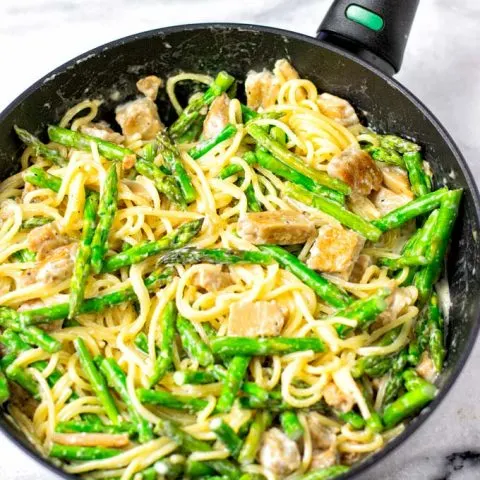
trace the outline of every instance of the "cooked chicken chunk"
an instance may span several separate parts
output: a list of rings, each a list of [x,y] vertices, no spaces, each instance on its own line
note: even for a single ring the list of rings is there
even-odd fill
[[[105,122],[99,122],[95,123],[89,123],[80,127],[80,131],[85,134],[104,140],[118,144],[123,142],[124,136],[110,128],[110,126]]]
[[[154,138],[158,132],[164,128],[164,124],[160,120],[156,104],[149,98],[144,97],[124,104],[116,108],[116,120],[121,127],[124,135],[132,135],[136,133],[140,134],[142,139],[149,140]]]
[[[383,313],[379,315],[378,320],[382,326],[383,325],[396,319],[400,314],[404,313],[407,307],[414,304],[418,296],[418,291],[416,287],[412,286],[407,287],[402,287],[396,288],[390,296],[386,300],[389,306]]]
[[[136,84],[138,90],[151,100],[155,101],[157,97],[159,88],[162,87],[163,83],[161,79],[155,75],[152,75],[139,79]]]
[[[298,469],[301,463],[301,457],[296,443],[290,439],[281,431],[277,428],[271,428],[263,434],[261,447],[259,453],[259,461],[265,468],[271,471],[276,475],[285,476],[293,472]]]
[[[45,259],[50,252],[58,247],[71,243],[71,239],[61,233],[58,225],[55,221],[42,226],[32,229],[27,236],[27,245],[29,249],[37,253],[37,260],[41,261],[41,260]]]
[[[262,72],[258,72],[252,71],[248,72],[245,83],[247,102],[247,106],[255,110],[261,107],[266,108],[275,104],[276,99],[280,88],[280,83],[271,72],[267,70],[263,70]]]
[[[383,178],[383,183],[386,187],[392,191],[397,194],[401,194],[413,199],[413,195],[407,173],[406,171],[398,167],[392,166],[381,167]]]
[[[330,427],[326,426],[322,423],[321,418],[318,413],[312,412],[307,415],[307,423],[311,437],[312,443],[314,449],[323,450],[330,448],[335,441],[336,437],[335,433]]]
[[[259,337],[270,336],[278,336],[281,332],[285,321],[285,317],[284,313],[277,303],[273,301],[238,302],[231,304],[230,309],[228,323],[228,335],[233,336]]]
[[[358,258],[354,265],[351,273],[349,279],[350,282],[357,283],[361,280],[365,272],[372,264],[372,260],[370,256],[365,254],[361,254]]]
[[[365,243],[365,239],[353,231],[345,229],[339,226],[329,225],[324,225],[319,229],[317,238],[310,252],[310,256],[306,263],[310,268],[324,272],[335,273],[341,274],[342,278],[348,279],[352,271],[354,265]]]
[[[346,396],[337,386],[334,382],[330,382],[330,383],[326,385],[323,391],[323,397],[325,401],[328,405],[333,407],[345,413],[352,409],[355,402],[353,398]]]
[[[322,113],[326,116],[346,127],[350,127],[359,124],[359,119],[352,105],[346,100],[328,93],[323,93],[317,98],[317,103]]]
[[[427,352],[423,352],[420,362],[416,368],[416,372],[423,378],[428,381],[432,383],[436,380],[437,373],[432,360]]]
[[[283,83],[291,80],[299,78],[299,74],[291,64],[285,59],[281,59],[276,62],[274,67],[273,72],[278,79]]]
[[[239,220],[238,225],[238,234],[243,238],[256,245],[267,244],[287,245],[303,243],[307,241],[311,236],[315,234],[315,226],[304,215],[298,212],[287,210],[279,210],[275,211],[248,213]]]
[[[203,125],[203,135],[206,139],[215,138],[225,127],[228,123],[228,116],[230,100],[227,94],[223,93],[212,102],[209,109]]]
[[[383,178],[381,171],[375,162],[368,153],[354,146],[350,146],[332,159],[327,167],[327,172],[330,176],[341,180],[350,186],[353,192],[362,195],[369,195],[372,190],[377,190],[380,188]]]
[[[375,206],[378,210],[382,216],[410,202],[412,198],[406,195],[402,194],[397,194],[386,188],[381,187],[378,191],[372,194],[371,198]]]
[[[33,418],[33,416],[39,404],[39,402],[33,398],[30,394],[16,383],[14,382],[9,382],[10,396],[10,402],[14,405],[25,415],[29,418]]]
[[[195,275],[191,281],[194,285],[211,292],[218,291],[233,284],[230,274],[222,271],[222,265],[211,265],[205,264]]]
[[[321,469],[330,467],[336,464],[338,459],[338,455],[337,450],[334,445],[330,448],[325,450],[313,450],[312,454],[312,458],[310,466],[311,470]]]

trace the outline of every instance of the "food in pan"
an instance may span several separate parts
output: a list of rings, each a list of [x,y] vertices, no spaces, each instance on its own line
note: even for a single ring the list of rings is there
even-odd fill
[[[440,279],[462,192],[441,187],[417,144],[398,135],[377,133],[365,127],[349,101],[319,90],[286,60],[279,60],[271,71],[250,72],[244,82],[245,94],[237,98],[238,82],[225,71],[216,76],[182,73],[163,80],[153,75],[138,80],[138,96],[116,107],[114,125],[98,119],[99,100],[86,100],[70,108],[57,125],[49,125],[47,144],[19,126],[14,129],[26,147],[20,159],[22,170],[0,184],[0,292],[1,358],[0,397],[9,417],[45,456],[55,459],[67,472],[88,478],[155,479],[159,478],[326,479],[343,473],[401,432],[405,422],[436,397],[435,379],[445,362],[444,320],[435,286]],[[179,117],[166,128],[156,101],[159,91],[167,94]],[[184,108],[175,94],[179,82],[197,85]]]

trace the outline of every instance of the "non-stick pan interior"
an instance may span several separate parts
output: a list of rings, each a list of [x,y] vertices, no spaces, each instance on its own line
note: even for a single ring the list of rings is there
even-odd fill
[[[0,179],[5,178],[19,169],[18,156],[21,146],[11,131],[14,123],[38,134],[44,133],[47,123],[55,123],[70,106],[85,98],[97,98],[103,100],[102,111],[105,118],[110,119],[113,106],[136,95],[135,82],[143,75],[154,73],[164,78],[181,70],[214,74],[223,68],[241,80],[250,69],[272,68],[276,59],[285,57],[290,59],[301,75],[313,81],[321,91],[327,91],[348,99],[358,109],[369,125],[383,132],[392,132],[412,137],[423,146],[426,158],[432,164],[437,184],[465,188],[465,194],[460,216],[455,231],[448,263],[451,303],[447,340],[448,350],[447,366],[440,380],[440,385],[448,388],[464,363],[476,336],[480,305],[480,261],[477,237],[479,229],[478,202],[473,181],[459,153],[447,135],[432,116],[410,95],[392,81],[334,49],[307,37],[273,29],[256,29],[246,26],[204,25],[166,29],[127,38],[100,48],[62,67],[35,85],[12,104],[0,117]],[[28,443],[5,421],[5,416],[0,414],[0,423],[7,432],[28,448]],[[164,99],[159,99],[161,117],[168,122],[173,116]],[[423,419],[424,414],[413,421],[400,438],[407,436]],[[367,465],[383,454],[379,453],[363,464]]]

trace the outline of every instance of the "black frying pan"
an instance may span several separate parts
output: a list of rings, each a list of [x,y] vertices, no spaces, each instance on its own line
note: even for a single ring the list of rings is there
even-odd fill
[[[399,70],[410,28],[419,0],[405,0],[393,2],[386,0],[337,0],[320,27],[317,39],[287,31],[264,27],[233,24],[208,24],[180,26],[155,30],[121,39],[95,49],[63,65],[36,83],[16,99],[0,115],[0,151],[1,179],[9,176],[19,169],[18,155],[21,147],[12,130],[13,125],[17,124],[35,133],[45,133],[47,123],[57,122],[67,108],[86,97],[103,98],[102,115],[108,120],[115,105],[136,95],[135,83],[140,76],[153,73],[165,77],[180,70],[214,73],[224,69],[242,80],[250,69],[272,68],[276,59],[288,57],[303,77],[313,81],[322,90],[347,98],[364,116],[369,125],[379,131],[408,135],[422,145],[427,159],[433,167],[437,184],[465,190],[464,200],[454,234],[448,264],[448,274],[452,303],[447,339],[448,349],[447,365],[439,381],[440,393],[427,410],[410,422],[405,431],[383,449],[354,468],[343,478],[351,478],[382,458],[412,434],[428,417],[431,411],[441,402],[464,366],[478,333],[480,306],[480,253],[476,232],[480,231],[480,210],[478,193],[472,176],[461,154],[446,131],[423,104],[389,76]],[[64,478],[72,478],[39,456],[20,433],[12,427],[0,411],[0,426],[6,435],[33,457]],[[159,98],[159,107],[166,122],[175,117],[165,99]],[[354,3],[369,10],[353,13],[354,19],[347,19],[347,8]],[[366,20],[358,17],[358,13],[366,15]],[[371,16],[374,11],[382,18]]]

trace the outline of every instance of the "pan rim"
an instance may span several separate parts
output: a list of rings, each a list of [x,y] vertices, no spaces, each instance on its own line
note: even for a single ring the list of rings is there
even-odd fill
[[[330,44],[310,36],[284,29],[266,26],[243,23],[213,22],[207,23],[191,23],[153,29],[119,38],[96,47],[85,52],[60,65],[39,79],[21,93],[0,112],[0,124],[19,105],[43,85],[59,74],[63,73],[78,63],[108,50],[140,39],[166,35],[182,31],[185,32],[209,29],[214,30],[244,30],[255,32],[273,34],[302,41],[329,50],[362,66],[378,76],[398,91],[415,105],[442,136],[455,158],[466,180],[468,190],[471,194],[478,223],[480,223],[480,195],[472,173],[464,157],[448,132],[436,117],[413,93],[392,77],[385,74],[375,67],[350,53]],[[354,467],[349,472],[337,478],[346,480],[366,471],[386,457],[418,430],[448,395],[471,354],[479,333],[480,326],[479,317],[468,338],[462,354],[450,373],[449,377],[435,398],[428,407],[408,423],[403,432],[386,444],[381,449]],[[65,479],[77,479],[78,477],[69,474],[36,451],[14,435],[7,427],[0,423],[0,431],[24,452],[52,472]],[[6,415],[3,414],[2,423],[6,422]]]

